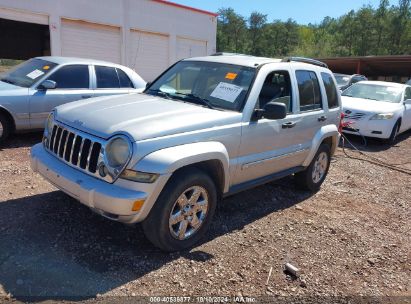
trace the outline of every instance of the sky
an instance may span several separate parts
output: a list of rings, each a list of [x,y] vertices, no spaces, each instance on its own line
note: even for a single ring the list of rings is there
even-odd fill
[[[284,0],[209,0],[169,0],[173,2],[213,12],[217,12],[219,8],[223,8],[231,7],[239,14],[248,17],[252,11],[257,11],[268,15],[268,22],[278,19],[284,21],[291,18],[301,24],[307,24],[311,23],[316,24],[320,23],[325,16],[338,17],[348,12],[352,9],[355,10],[369,4],[375,7],[379,5],[380,0]],[[389,4],[397,4],[398,0],[391,0]]]

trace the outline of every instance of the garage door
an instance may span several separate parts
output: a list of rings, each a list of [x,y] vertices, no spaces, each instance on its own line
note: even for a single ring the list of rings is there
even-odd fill
[[[121,63],[121,41],[120,28],[116,27],[96,24],[82,21],[62,19],[62,55],[65,56],[89,58],[107,61],[117,63]]]
[[[152,81],[169,66],[169,37],[166,35],[135,30],[131,30],[130,37],[130,67],[132,68],[147,81]]]
[[[17,21],[39,24],[48,25],[49,21],[48,16],[46,15],[40,14],[21,11],[15,10],[10,9],[0,8],[0,18]]]
[[[207,43],[206,41],[196,40],[178,37],[177,40],[177,58],[178,60],[186,58],[202,56],[206,56],[207,54]]]

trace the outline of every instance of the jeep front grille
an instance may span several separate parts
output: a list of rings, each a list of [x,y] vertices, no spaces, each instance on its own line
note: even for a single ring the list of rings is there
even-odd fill
[[[81,169],[101,178],[98,174],[96,174],[100,156],[100,153],[102,149],[102,142],[83,133],[78,132],[58,125],[54,125],[50,139],[46,144],[46,148],[56,156],[65,162],[73,166]]]

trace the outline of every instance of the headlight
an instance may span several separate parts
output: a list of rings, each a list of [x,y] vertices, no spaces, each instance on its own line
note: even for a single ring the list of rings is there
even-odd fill
[[[128,140],[124,138],[120,137],[116,137],[110,141],[106,147],[106,157],[108,162],[108,166],[112,168],[120,168],[125,166],[131,155],[131,146]]]
[[[379,113],[381,114],[376,114],[369,119],[371,120],[387,120],[393,118],[394,114],[395,113]]]
[[[51,135],[52,133],[53,124],[54,118],[54,111],[52,111],[49,115],[47,119],[45,129],[47,132],[47,133]]]

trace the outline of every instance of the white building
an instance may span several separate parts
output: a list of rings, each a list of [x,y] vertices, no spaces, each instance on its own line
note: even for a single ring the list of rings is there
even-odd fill
[[[80,57],[104,60],[122,64],[135,69],[146,81],[151,81],[171,64],[183,58],[210,54],[216,51],[216,14],[162,0],[0,0],[0,58],[19,59],[26,59],[37,56],[47,55]]]

